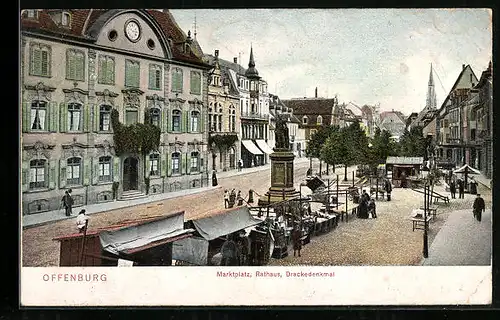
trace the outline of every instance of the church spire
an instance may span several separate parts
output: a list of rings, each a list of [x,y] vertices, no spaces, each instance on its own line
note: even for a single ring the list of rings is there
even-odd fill
[[[432,62],[431,64],[430,73],[429,77],[428,88],[426,104],[426,107],[430,109],[435,109],[437,106],[436,98],[435,85],[434,87],[433,73]]]
[[[253,49],[251,45],[251,49],[249,63],[248,65],[250,69],[251,68],[255,67],[255,64],[253,54]]]
[[[249,59],[248,68],[245,73],[246,76],[251,78],[252,77],[256,78],[260,78],[257,70],[255,67],[255,63],[253,53],[253,49],[251,45],[250,59],[249,57]]]

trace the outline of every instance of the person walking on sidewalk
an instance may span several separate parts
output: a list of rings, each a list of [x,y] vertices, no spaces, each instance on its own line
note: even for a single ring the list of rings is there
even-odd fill
[[[464,183],[461,178],[457,181],[459,192],[459,199],[464,199]]]
[[[238,164],[238,171],[242,172],[240,171],[242,171],[243,163],[242,159],[239,159]]]
[[[224,206],[226,210],[229,206],[229,193],[227,189],[225,189],[224,192]]]
[[[66,191],[65,190],[65,194],[61,200],[63,205],[65,209],[65,215],[67,216],[71,216],[72,212],[72,207],[74,202],[72,197],[71,194],[71,189],[70,189]]]
[[[302,248],[301,237],[301,233],[299,227],[300,226],[295,226],[295,227],[292,233],[292,239],[294,254],[294,258],[298,252],[298,257],[301,257],[301,253],[300,252]]]
[[[451,198],[454,199],[456,198],[456,186],[454,181],[452,179],[450,182],[450,188]]]
[[[477,194],[477,196],[473,204],[473,215],[480,223],[482,212],[486,211],[485,210],[485,204],[484,199],[479,195],[481,194]]]

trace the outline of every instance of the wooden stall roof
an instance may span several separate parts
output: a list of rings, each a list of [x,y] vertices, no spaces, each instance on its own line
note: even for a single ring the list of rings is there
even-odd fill
[[[391,156],[387,158],[386,163],[386,164],[403,165],[419,165],[423,164],[423,157],[395,157]]]
[[[128,219],[124,220],[119,223],[112,225],[91,230],[87,230],[86,237],[97,235],[103,231],[109,231],[116,230],[127,227],[130,227],[146,223],[164,219],[175,215],[184,214],[184,211],[180,211],[172,214],[161,216],[154,216],[135,219]],[[83,233],[74,233],[53,238],[54,241],[59,241],[83,237]]]

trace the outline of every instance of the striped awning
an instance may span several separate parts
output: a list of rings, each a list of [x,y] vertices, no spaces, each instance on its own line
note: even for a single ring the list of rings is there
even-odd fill
[[[273,152],[272,148],[264,141],[266,140],[256,140],[256,143],[259,148],[264,152],[267,154],[272,154]]]
[[[262,155],[263,153],[264,152],[260,151],[258,147],[250,140],[242,140],[242,143],[245,148],[251,153],[255,155]]]

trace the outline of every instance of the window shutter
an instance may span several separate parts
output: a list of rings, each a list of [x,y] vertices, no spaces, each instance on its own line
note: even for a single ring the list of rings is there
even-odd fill
[[[48,53],[46,50],[42,50],[41,53],[41,74],[44,75],[49,75],[49,58]]]
[[[168,128],[167,130],[169,133],[172,132],[172,128],[173,124],[172,125],[173,120],[173,116],[171,112],[169,111],[166,112],[170,115],[171,115],[171,117],[167,117],[167,128]]]
[[[100,159],[92,157],[94,158],[91,158],[92,166],[92,184],[95,185],[98,183],[99,171],[99,160]]]
[[[106,77],[106,68],[107,68],[105,59],[101,56],[99,57],[98,66],[98,82],[101,83],[105,82],[107,80]]]
[[[22,103],[22,128],[23,132],[30,132],[31,124],[31,103],[29,102],[26,102]]]
[[[29,170],[30,170],[28,161],[22,161],[22,191],[24,192],[28,190],[29,184]]]
[[[182,123],[183,129],[182,127],[182,132],[187,132],[189,131],[188,126],[188,119],[189,119],[188,115],[188,111],[183,111],[182,114]]]
[[[32,73],[37,74],[41,74],[42,57],[41,50],[35,47],[33,47],[32,50]]]
[[[91,130],[91,114],[92,106],[88,104],[87,104],[83,106],[83,126],[84,132],[90,132]]]
[[[145,176],[148,177],[150,176],[151,166],[150,159],[150,155],[147,155],[145,158],[146,172]]]
[[[119,182],[120,180],[120,157],[116,156],[114,157],[113,158],[113,168],[112,172],[113,176],[113,181],[115,182]]]
[[[51,159],[50,161],[49,159],[49,189],[55,189],[57,177],[56,170],[57,164],[55,159]]]
[[[190,162],[191,160],[189,151],[187,154],[186,152],[186,173],[189,174],[190,174],[191,170],[191,164]]]
[[[183,90],[183,74],[181,69],[178,73],[178,86],[179,92],[182,92]]]
[[[108,58],[106,64],[106,83],[111,84],[113,84],[115,81],[115,67],[114,60],[110,58]]]
[[[160,164],[161,176],[164,177],[166,176],[167,169],[168,165],[167,160],[167,155],[163,153],[161,155],[161,160],[160,158],[161,163]]]
[[[79,80],[85,80],[85,58],[84,54],[80,53],[78,53],[75,58],[76,62],[76,78]]]
[[[91,163],[90,158],[84,158],[83,163],[83,185],[87,186],[88,185],[90,184],[92,170],[91,169]]]
[[[183,153],[180,153],[181,161],[180,166],[181,164],[181,172],[182,174],[186,174],[186,168],[187,166],[186,161],[186,157],[181,154]]]
[[[60,124],[59,129],[60,132],[66,132],[67,130],[67,116],[68,114],[67,107],[66,103],[60,103],[59,108],[60,112],[59,113]]]
[[[203,110],[199,113],[199,132],[204,132],[205,122],[205,116]]]
[[[100,124],[100,109],[99,105],[95,104],[96,105],[92,105],[93,111],[94,109],[93,124],[93,131],[95,132],[99,132]]]
[[[195,84],[195,77],[196,77],[194,72],[191,72],[190,75],[190,92],[192,93],[196,93]]]
[[[64,188],[66,185],[66,166],[67,164],[66,159],[60,159],[59,172],[59,181],[60,183],[59,188]]]
[[[48,105],[48,123],[49,131],[52,132],[57,132],[58,128],[57,129],[58,123],[58,106],[56,102],[50,102]]]
[[[156,89],[155,82],[155,69],[153,65],[149,65],[149,88],[152,89]]]
[[[72,77],[72,59],[71,50],[67,50],[66,57],[66,77],[67,79],[71,79]]]
[[[168,109],[165,107],[164,107],[161,112],[161,116],[160,119],[161,123],[160,124],[161,132],[163,133],[166,131],[168,123]]]
[[[167,156],[167,176],[171,176],[172,174],[172,155],[169,151],[166,156]]]
[[[130,72],[131,74],[130,62],[126,60],[125,63],[125,86],[129,86],[130,84]]]

